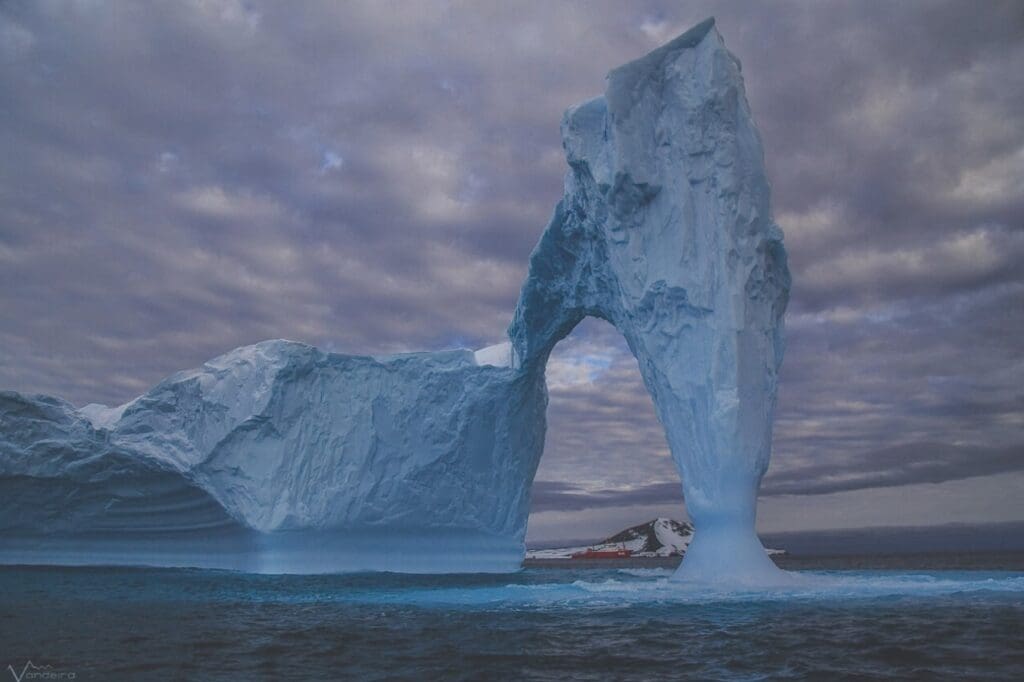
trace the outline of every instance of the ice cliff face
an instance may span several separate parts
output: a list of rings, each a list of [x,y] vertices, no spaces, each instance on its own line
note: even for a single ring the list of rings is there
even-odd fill
[[[176,374],[122,408],[73,407],[57,399],[0,392],[0,561],[96,561],[224,566],[271,572],[370,569],[436,571],[515,570],[522,557],[530,487],[543,447],[546,399],[543,370],[552,347],[586,316],[604,317],[621,331],[636,356],[682,478],[688,509],[698,531],[681,569],[683,576],[728,575],[741,562],[772,571],[753,531],[757,487],[768,463],[777,374],[782,355],[781,326],[790,283],[781,234],[772,219],[759,139],[745,101],[739,67],[709,20],[645,57],[610,72],[606,95],[569,109],[561,126],[569,166],[565,194],[533,254],[506,343],[477,351],[453,351],[375,358],[329,354],[301,344],[274,340],[233,351],[193,371]]]
[[[0,393],[0,534],[5,539],[0,555],[17,554],[31,560],[33,550],[67,546],[86,536],[95,561],[137,560],[138,545],[147,546],[146,563],[180,563],[292,572],[371,569],[426,570],[510,570],[521,560],[523,526],[528,510],[528,487],[543,445],[545,396],[542,383],[504,367],[478,364],[471,351],[408,354],[381,358],[327,354],[302,343],[270,341],[232,351],[194,370],[176,374],[124,407],[112,410],[93,405],[78,411],[62,400]],[[189,538],[203,539],[218,536],[218,545],[190,553]]]
[[[740,67],[709,20],[650,54],[609,73],[606,95],[569,109],[561,126],[569,167],[564,196],[533,255],[510,331],[517,361],[524,371],[541,371],[552,348],[586,315],[607,319],[624,335],[638,362],[683,481],[687,509],[697,528],[694,545],[682,569],[709,574],[726,570],[737,551],[767,571],[772,570],[753,532],[757,488],[769,462],[777,376],[783,353],[782,322],[790,284],[781,232],[772,219],[761,144],[744,95]]]

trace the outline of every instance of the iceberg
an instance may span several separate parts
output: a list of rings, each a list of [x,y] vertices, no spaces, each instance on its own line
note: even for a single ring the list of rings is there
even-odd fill
[[[74,406],[56,398],[0,392],[0,563],[135,563],[233,568],[263,572],[397,571],[440,572],[513,571],[522,564],[531,485],[543,451],[546,403],[545,366],[552,348],[588,315],[606,319],[622,333],[635,356],[667,437],[696,533],[676,577],[692,580],[765,581],[777,572],[754,533],[757,490],[770,457],[772,421],[790,281],[781,232],[772,218],[762,147],[745,98],[739,64],[709,19],[653,52],[609,73],[605,95],[568,109],[560,126],[568,164],[565,192],[532,255],[506,341],[486,348],[373,357],[327,353],[300,343],[276,340],[236,349],[194,370],[178,373],[122,407]]]
[[[528,486],[542,450],[545,398],[542,380],[476,360],[472,351],[418,353],[376,358],[326,353],[305,344],[276,340],[236,349],[194,370],[178,373],[122,408],[85,407],[79,410],[57,399],[0,392],[0,562],[15,563],[136,563],[214,567],[276,573],[382,570],[430,572],[515,570],[522,560],[522,531],[528,512]]]
[[[534,252],[509,333],[521,371],[540,373],[553,347],[587,315],[606,319],[622,333],[637,361],[681,477],[687,509],[697,532],[676,577],[692,579],[760,580],[777,572],[754,532],[757,490],[768,465],[778,372],[784,351],[783,320],[790,283],[782,232],[772,219],[761,142],[744,95],[740,66],[709,19],[648,55],[610,72],[605,95],[569,109],[562,121],[562,136],[569,166],[564,195]]]

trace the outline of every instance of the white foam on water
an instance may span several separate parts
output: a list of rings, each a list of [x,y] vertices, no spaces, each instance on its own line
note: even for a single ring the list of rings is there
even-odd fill
[[[655,569],[621,569],[610,574],[617,576],[595,579],[576,579],[563,582],[523,583],[459,587],[392,589],[380,593],[368,592],[352,596],[357,601],[435,605],[487,606],[501,608],[545,608],[628,607],[659,604],[692,604],[778,602],[803,603],[817,601],[866,600],[891,597],[939,598],[954,595],[1009,595],[1016,599],[1024,597],[1024,573],[970,571],[914,572],[863,571],[819,572],[785,572],[791,578],[787,584],[773,587],[727,588],[713,584],[683,583],[670,578],[671,571]]]

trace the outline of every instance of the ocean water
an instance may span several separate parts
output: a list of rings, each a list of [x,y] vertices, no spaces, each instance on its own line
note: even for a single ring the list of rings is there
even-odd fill
[[[799,585],[770,593],[717,591],[669,582],[670,568],[532,568],[510,575],[420,576],[381,574],[318,576],[273,576],[191,569],[0,567],[0,679],[65,679],[88,680],[374,680],[397,679],[438,680],[867,679],[1024,679],[1024,573],[1016,570],[907,569],[799,570]]]

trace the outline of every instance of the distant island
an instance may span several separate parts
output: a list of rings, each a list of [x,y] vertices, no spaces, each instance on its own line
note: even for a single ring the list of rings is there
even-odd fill
[[[540,560],[593,559],[634,559],[683,557],[693,537],[694,529],[693,524],[666,518],[656,518],[644,523],[630,527],[593,544],[560,548],[528,549],[526,553],[526,561]],[[770,556],[784,554],[786,550],[774,549],[765,549]]]

